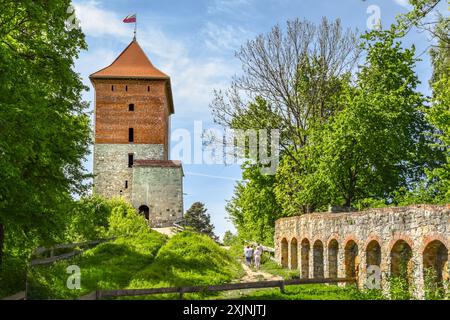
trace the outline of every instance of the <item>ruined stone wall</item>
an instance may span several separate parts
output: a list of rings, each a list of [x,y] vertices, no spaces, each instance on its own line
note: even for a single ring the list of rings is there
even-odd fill
[[[361,287],[366,284],[367,276],[367,268],[371,265],[376,265],[380,267],[382,274],[381,283],[384,289],[388,288],[389,284],[387,280],[390,276],[399,273],[401,262],[406,259],[407,271],[411,281],[417,297],[423,297],[424,281],[424,266],[436,266],[436,270],[443,277],[448,277],[448,252],[450,241],[450,206],[440,206],[418,205],[407,207],[374,209],[361,212],[345,213],[318,213],[280,219],[276,221],[275,234],[274,238],[276,253],[276,259],[283,265],[295,269],[299,268],[300,276],[305,277],[351,277],[356,276]]]
[[[164,145],[138,144],[94,144],[94,192],[107,198],[116,197],[122,195],[126,201],[131,201],[132,187],[132,168],[128,168],[128,155],[133,154],[135,159],[145,159],[164,160]],[[128,181],[128,188],[126,188],[126,181]]]
[[[136,209],[144,205],[149,207],[149,222],[152,227],[167,227],[172,225],[176,221],[182,218],[183,212],[183,187],[182,183],[183,173],[181,167],[156,167],[137,166],[133,167],[132,196],[131,202]]]

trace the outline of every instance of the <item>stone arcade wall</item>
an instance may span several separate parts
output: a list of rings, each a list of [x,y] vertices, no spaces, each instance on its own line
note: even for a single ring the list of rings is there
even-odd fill
[[[357,276],[360,287],[365,284],[368,265],[378,265],[382,272],[381,284],[386,291],[389,285],[386,279],[390,275],[398,274],[401,265],[406,265],[417,297],[423,297],[424,280],[423,275],[425,268],[432,267],[440,277],[440,280],[448,278],[448,252],[450,241],[450,206],[417,205],[408,207],[373,209],[361,212],[343,213],[317,213],[280,219],[276,221],[274,241],[276,258],[282,266],[299,270],[301,277],[308,278]]]

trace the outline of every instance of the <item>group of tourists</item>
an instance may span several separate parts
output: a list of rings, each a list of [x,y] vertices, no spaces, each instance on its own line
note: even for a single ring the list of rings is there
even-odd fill
[[[255,266],[256,270],[260,268],[261,261],[261,257],[263,252],[263,246],[259,243],[255,248],[251,245],[247,245],[244,249],[245,264],[248,266]]]

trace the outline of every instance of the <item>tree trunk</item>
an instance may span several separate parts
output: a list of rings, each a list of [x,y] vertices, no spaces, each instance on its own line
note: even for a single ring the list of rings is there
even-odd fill
[[[3,257],[4,238],[4,225],[0,223],[0,269],[1,269]]]

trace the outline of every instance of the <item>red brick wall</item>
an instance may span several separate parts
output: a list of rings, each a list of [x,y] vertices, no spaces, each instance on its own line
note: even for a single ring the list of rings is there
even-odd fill
[[[168,106],[168,100],[165,80],[114,80],[92,79],[96,93],[95,143],[100,144],[129,144],[129,128],[134,128],[134,144],[164,144],[167,158],[168,130],[169,117]],[[129,104],[134,103],[134,111],[129,111]],[[114,85],[114,91],[110,90],[112,85]],[[126,92],[126,85],[128,88]]]

